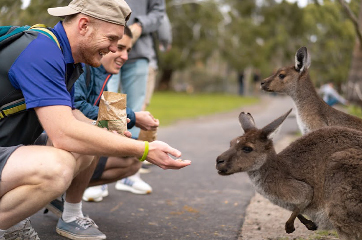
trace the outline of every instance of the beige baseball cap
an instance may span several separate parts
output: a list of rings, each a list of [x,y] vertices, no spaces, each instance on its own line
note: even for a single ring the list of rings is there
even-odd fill
[[[104,21],[120,25],[125,25],[129,18],[131,13],[131,10],[127,3],[123,0],[72,0],[68,6],[62,7],[48,8],[48,14],[55,16],[62,17],[79,13],[82,13],[88,16]]]

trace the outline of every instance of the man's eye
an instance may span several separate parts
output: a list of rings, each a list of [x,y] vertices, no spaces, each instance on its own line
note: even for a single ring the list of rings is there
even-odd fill
[[[285,78],[285,74],[280,74],[277,76],[281,79],[284,79]]]
[[[249,153],[253,151],[253,148],[245,146],[245,147],[242,148],[242,149],[245,153]]]

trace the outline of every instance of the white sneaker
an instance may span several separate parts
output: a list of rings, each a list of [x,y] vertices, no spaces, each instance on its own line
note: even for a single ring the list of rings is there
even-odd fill
[[[128,191],[129,191],[135,194],[150,194],[152,191],[152,189],[150,185],[145,182],[139,177],[135,175],[119,180],[116,184],[115,187],[117,190]]]
[[[82,198],[84,201],[91,202],[99,202],[103,200],[103,198],[109,195],[108,189],[108,185],[106,184],[102,185],[87,188],[84,193]]]

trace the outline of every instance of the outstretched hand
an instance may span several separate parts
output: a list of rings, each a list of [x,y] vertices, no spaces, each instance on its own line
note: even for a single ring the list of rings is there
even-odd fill
[[[161,141],[154,141],[150,143],[149,144],[149,151],[146,160],[158,166],[163,169],[179,169],[187,166],[191,164],[191,161],[187,160],[183,160],[179,159],[181,156],[181,152],[176,149],[171,147],[167,144]],[[169,156],[171,155],[177,158],[179,158],[175,160]]]

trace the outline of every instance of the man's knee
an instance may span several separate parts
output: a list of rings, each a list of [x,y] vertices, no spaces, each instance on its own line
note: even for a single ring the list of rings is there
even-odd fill
[[[141,162],[136,158],[132,158],[131,165],[130,163],[129,170],[130,176],[133,175],[138,172],[138,171],[141,167],[142,166],[142,162]]]
[[[94,156],[86,155],[76,155],[75,158],[76,156],[77,168],[76,166],[77,172],[78,172],[82,171],[88,168],[93,164],[97,164],[99,160],[99,158]]]
[[[49,164],[43,166],[39,169],[38,174],[41,179],[40,181],[46,185],[49,184],[52,190],[59,191],[60,194],[64,192],[65,189],[67,189],[75,175],[76,161],[73,155],[69,152],[57,149],[53,149],[53,151],[49,152],[46,156],[49,162]]]

